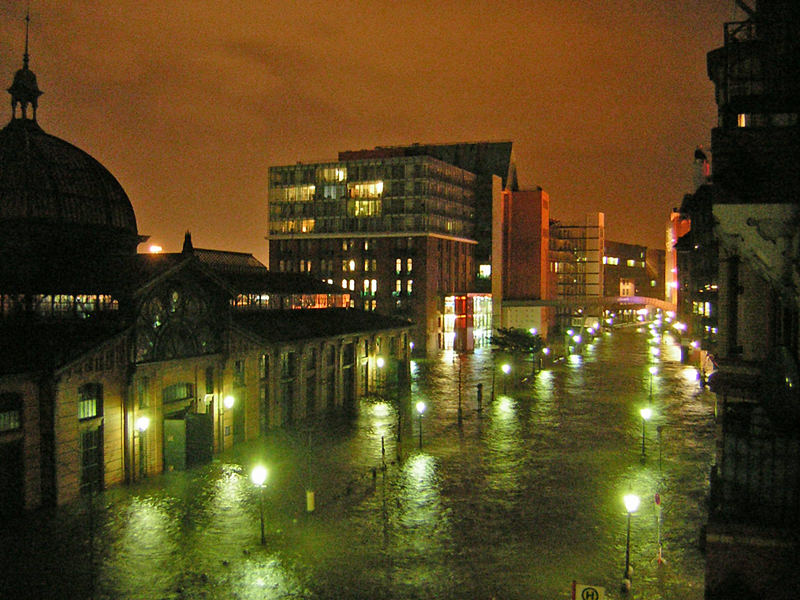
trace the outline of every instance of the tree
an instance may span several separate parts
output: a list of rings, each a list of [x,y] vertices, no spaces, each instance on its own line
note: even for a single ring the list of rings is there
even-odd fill
[[[529,330],[518,328],[499,328],[492,334],[492,343],[493,349],[506,352],[513,354],[530,354],[532,359],[532,374],[536,373],[537,359],[538,355],[545,346],[545,342],[541,335],[531,333]]]

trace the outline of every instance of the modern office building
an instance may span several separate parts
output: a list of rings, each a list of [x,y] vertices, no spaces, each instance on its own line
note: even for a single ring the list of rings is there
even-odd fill
[[[569,224],[556,221],[550,222],[550,268],[556,297],[559,301],[556,318],[557,326],[562,330],[568,329],[576,319],[581,320],[587,316],[602,317],[602,301],[604,290],[603,271],[603,254],[605,246],[605,217],[603,213],[591,213],[586,215],[582,222]]]
[[[147,238],[139,234],[132,204],[116,178],[90,155],[43,130],[36,119],[40,92],[26,52],[23,65],[11,85],[12,119],[0,132],[0,449],[0,514],[12,516],[27,508],[69,502],[82,493],[151,474],[210,460],[211,455],[275,427],[321,416],[330,410],[351,410],[360,396],[375,389],[379,372],[401,384],[408,379],[409,322],[349,308],[351,292],[303,274],[272,274],[251,255],[194,248],[188,233],[181,253],[137,255],[137,246]]]
[[[737,1],[743,20],[724,24],[724,45],[708,53],[708,73],[715,86],[719,120],[712,132],[713,170],[711,196],[719,265],[718,304],[717,369],[709,381],[720,407],[716,463],[712,472],[706,543],[706,598],[794,598],[800,585],[796,560],[800,538],[800,418],[800,201],[800,4],[794,0]]]
[[[499,194],[503,179],[494,172],[503,171],[504,178],[514,177],[510,142],[389,147],[342,152],[336,162],[274,166],[269,169],[269,266],[272,271],[308,273],[351,291],[354,306],[379,313],[411,319],[415,324],[413,339],[416,352],[430,352],[440,349],[470,350],[476,341],[488,336],[491,323],[490,279],[491,275],[491,213],[495,195]]]
[[[474,213],[473,236],[475,240],[473,274],[476,292],[487,293],[491,292],[491,280],[493,220],[492,216],[493,206],[498,200],[498,189],[518,189],[517,175],[513,151],[513,143],[509,141],[500,141],[494,142],[485,141],[437,144],[424,144],[416,143],[405,146],[380,146],[373,149],[340,152],[338,156],[339,160],[348,160],[370,158],[382,158],[404,156],[430,156],[475,174],[474,189]],[[494,180],[499,179],[499,184]]]

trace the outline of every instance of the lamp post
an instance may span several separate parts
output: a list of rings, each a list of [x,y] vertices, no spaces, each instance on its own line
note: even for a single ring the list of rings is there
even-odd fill
[[[221,453],[225,448],[225,410],[229,410],[233,408],[235,401],[234,397],[232,395],[228,395],[223,398],[221,405],[220,403],[219,418],[219,447]]]
[[[383,397],[385,388],[384,382],[385,382],[384,374],[383,370],[385,365],[385,359],[382,357],[377,357],[376,361],[377,373],[377,387],[376,392],[379,396]]]
[[[652,403],[653,378],[653,377],[658,371],[657,366],[650,366],[649,369],[649,402]]]
[[[492,361],[492,377],[491,396],[490,400],[493,404],[495,397],[495,389],[496,369],[496,365],[494,362],[494,358]]]
[[[418,413],[419,419],[419,448],[422,449],[422,438],[423,440],[422,433],[422,420],[423,414],[426,408],[426,404],[422,401],[418,401],[416,405],[416,409]]]
[[[259,489],[260,526],[261,544],[265,545],[264,513],[264,502],[263,498],[264,490],[264,483],[267,477],[267,469],[261,465],[256,465],[251,472],[251,480]]]
[[[458,353],[459,366],[458,371],[458,409],[457,413],[458,425],[461,426],[462,424],[462,373],[463,355],[460,353]]]
[[[630,543],[631,515],[639,508],[640,499],[637,495],[629,494],[624,496],[623,500],[627,514],[626,552],[625,557],[625,570],[623,575],[622,592],[630,591],[632,575],[632,568],[630,565]]]
[[[645,429],[646,421],[650,419],[652,415],[652,410],[648,407],[640,410],[640,414],[642,419],[642,449],[641,460],[644,461],[646,456],[645,445]]]
[[[502,370],[504,374],[503,387],[503,392],[504,396],[506,394],[507,382],[508,376],[511,371],[511,365],[505,362],[502,366]]]
[[[139,474],[140,478],[144,478],[146,471],[145,454],[144,435],[150,424],[150,419],[146,416],[140,416],[135,423],[135,428],[138,432],[139,444]]]

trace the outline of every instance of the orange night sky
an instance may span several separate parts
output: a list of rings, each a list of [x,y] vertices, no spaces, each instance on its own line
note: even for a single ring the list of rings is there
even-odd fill
[[[459,0],[386,2],[379,0],[302,1],[116,0],[109,2],[35,0],[31,2],[30,64],[43,91],[37,119],[45,131],[73,143],[99,160],[119,179],[134,205],[140,232],[168,251],[180,251],[184,230],[191,230],[195,246],[250,252],[265,260],[267,168],[273,165],[336,159],[337,151],[399,144],[493,140],[513,140],[522,187],[542,186],[551,196],[553,217],[568,221],[594,210],[605,211],[608,239],[663,248],[668,213],[690,189],[690,165],[696,145],[708,145],[715,118],[713,87],[706,74],[705,54],[722,43],[723,22],[734,17],[731,0],[513,0],[502,2]],[[7,88],[23,59],[25,0],[8,0],[0,5],[0,83]],[[10,102],[0,121],[11,119]]]

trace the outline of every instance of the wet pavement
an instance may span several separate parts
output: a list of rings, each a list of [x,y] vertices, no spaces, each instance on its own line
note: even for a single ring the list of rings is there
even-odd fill
[[[26,521],[0,529],[5,566],[0,577],[1,598],[160,598],[567,599],[572,581],[606,587],[606,598],[702,599],[704,560],[698,549],[713,450],[714,396],[701,390],[694,370],[680,363],[678,349],[668,337],[654,341],[647,331],[628,329],[604,335],[583,352],[522,381],[531,365],[514,365],[510,376],[496,370],[492,402],[492,355],[487,348],[464,357],[461,366],[452,354],[414,363],[411,398],[382,397],[361,401],[354,416],[273,433],[266,439],[245,444],[207,466],[185,472],[164,474],[129,487],[115,488],[69,507],[34,513]],[[634,573],[630,593],[619,592],[625,564],[626,514],[621,497],[632,491],[643,501],[631,520],[630,560]],[[255,463],[263,463],[270,471],[263,492],[265,544],[260,543],[260,495],[248,476]],[[657,562],[659,526],[654,493],[661,495],[663,564]],[[645,458],[642,462],[642,419],[638,409],[650,404],[655,414],[645,427]],[[416,403],[424,400],[421,450]],[[315,512],[306,513],[307,489],[314,489]],[[482,411],[477,411],[476,383],[483,383]],[[457,419],[460,387],[462,420]]]

